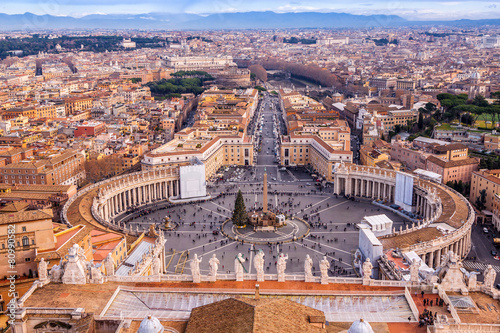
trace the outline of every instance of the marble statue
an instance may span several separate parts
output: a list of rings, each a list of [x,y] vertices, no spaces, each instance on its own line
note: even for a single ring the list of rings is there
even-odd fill
[[[39,279],[40,281],[44,281],[47,280],[48,276],[47,275],[47,262],[45,262],[44,258],[41,258],[40,263],[39,261],[38,271]]]
[[[474,272],[470,272],[469,274],[467,288],[468,286],[469,291],[476,288],[477,286],[477,275],[480,273]]]
[[[312,278],[313,276],[312,271],[313,265],[313,261],[308,254],[306,257],[304,264],[305,280],[305,282],[312,282]]]
[[[68,260],[64,269],[64,275],[62,276],[62,280],[63,284],[87,284],[87,262],[85,261],[85,257],[82,250],[79,245],[75,243],[68,251],[68,255],[64,258]]]
[[[202,260],[202,258],[198,259],[198,258],[197,254],[195,254],[193,259],[192,259],[190,264],[191,272],[194,284],[195,283],[200,283],[201,281],[201,276],[199,266]]]
[[[414,283],[418,283],[419,281],[419,269],[421,265],[421,263],[419,260],[415,259],[414,258],[410,266],[410,281]]]
[[[253,262],[253,264],[257,274],[257,281],[259,282],[264,281],[264,254],[262,250],[259,250],[255,256]]]
[[[113,276],[114,274],[114,268],[115,270],[113,259],[110,252],[109,252],[104,261],[104,265],[107,277],[108,276]]]
[[[371,277],[373,266],[371,262],[370,258],[366,258],[366,259],[362,266],[363,278],[363,282],[365,283],[372,279],[371,278]]]
[[[330,267],[330,264],[326,256],[324,256],[322,260],[320,262],[321,280],[321,284],[328,284],[328,271]]]
[[[218,266],[220,263],[220,261],[216,258],[216,254],[213,254],[211,259],[209,261],[209,280],[215,283],[217,274]]]
[[[160,260],[158,256],[155,256],[152,261],[152,275],[156,276],[161,274],[160,273],[161,268],[161,264]]]
[[[243,257],[241,253],[238,253],[238,254],[235,259],[234,263],[234,267],[236,276],[236,281],[243,281],[244,271],[243,263],[244,261]]]
[[[101,271],[93,264],[92,263],[90,270],[91,276],[89,280],[90,283],[99,284],[100,284],[104,283],[104,279]]]
[[[491,265],[488,265],[486,269],[483,274],[484,276],[484,280],[483,284],[484,286],[488,291],[493,289],[494,284],[496,277],[496,272]]]
[[[53,282],[57,283],[61,282],[62,274],[63,274],[63,270],[60,265],[54,265],[51,269],[49,274],[51,282]]]
[[[286,264],[286,260],[288,260],[288,255],[280,254],[278,260],[277,266],[278,274],[278,282],[285,282],[285,276]]]

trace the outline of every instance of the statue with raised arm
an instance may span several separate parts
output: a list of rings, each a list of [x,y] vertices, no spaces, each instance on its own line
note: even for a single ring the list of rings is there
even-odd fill
[[[234,267],[236,276],[236,281],[243,281],[244,273],[244,269],[243,264],[244,260],[242,254],[240,253],[239,252],[235,259],[234,263]]]
[[[328,284],[328,271],[330,267],[330,264],[326,256],[324,256],[322,260],[320,262],[321,280],[321,284]]]
[[[257,281],[259,282],[264,281],[264,254],[262,250],[259,250],[256,254],[253,261],[253,264],[257,274]]]
[[[288,255],[285,256],[285,255],[281,253],[279,256],[277,265],[278,273],[278,282],[285,282],[285,277],[286,263],[287,258],[288,260]]]
[[[213,254],[211,259],[209,261],[209,280],[215,283],[217,274],[218,266],[220,263],[218,259],[216,258],[216,254]]]
[[[193,283],[200,283],[201,281],[201,276],[199,266],[202,260],[202,258],[198,259],[198,257],[196,253],[190,263],[191,272],[193,280]]]
[[[47,263],[44,259],[42,257],[39,263],[38,270],[39,279],[40,281],[44,281],[47,280],[48,276],[47,271]]]
[[[306,257],[304,264],[305,282],[312,282],[312,278],[313,274],[312,275],[313,261],[308,254]]]

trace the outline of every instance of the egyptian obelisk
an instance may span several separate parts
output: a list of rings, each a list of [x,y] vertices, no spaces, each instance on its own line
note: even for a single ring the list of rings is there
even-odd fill
[[[263,194],[263,212],[266,213],[268,212],[268,197],[267,199],[268,193],[267,176],[267,172],[265,167],[264,173],[264,177]]]

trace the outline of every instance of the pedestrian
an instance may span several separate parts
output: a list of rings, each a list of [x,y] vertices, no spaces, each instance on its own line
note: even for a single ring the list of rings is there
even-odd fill
[[[430,300],[430,305],[432,308],[433,304],[433,300]]]
[[[424,291],[421,291],[421,296],[423,299],[424,295]]]

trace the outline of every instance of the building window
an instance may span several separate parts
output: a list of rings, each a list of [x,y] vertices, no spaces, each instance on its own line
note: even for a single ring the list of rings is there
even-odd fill
[[[25,236],[22,238],[22,242],[23,246],[29,246],[29,240],[27,236]]]
[[[24,232],[26,232],[26,228],[24,225],[22,228],[23,233]]]

